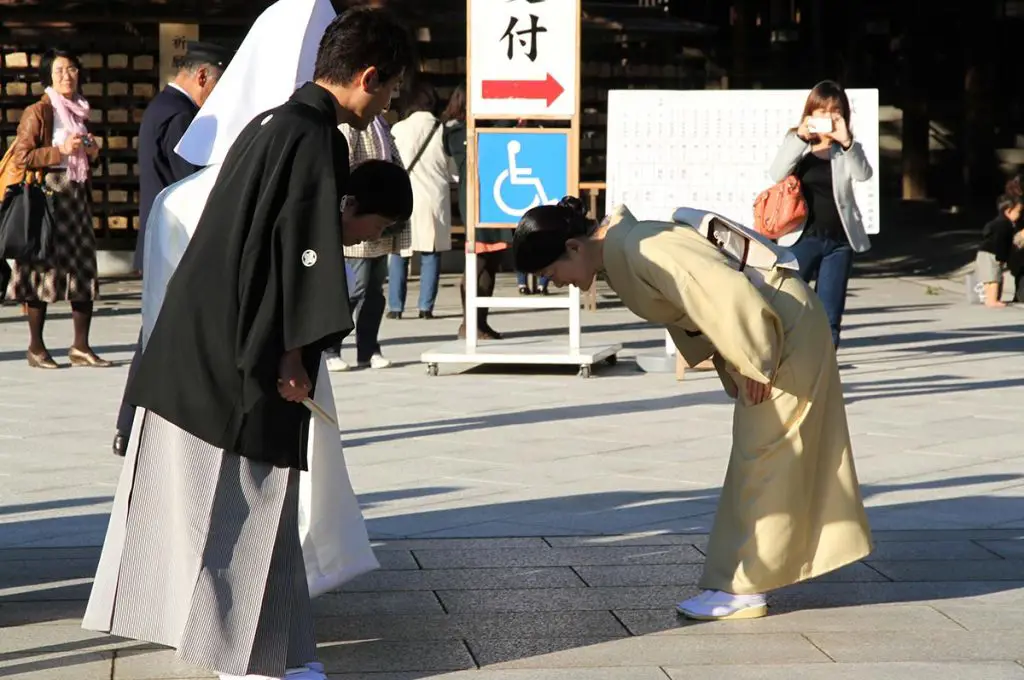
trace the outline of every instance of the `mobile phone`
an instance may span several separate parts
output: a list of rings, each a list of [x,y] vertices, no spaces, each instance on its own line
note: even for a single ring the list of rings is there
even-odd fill
[[[91,147],[93,142],[91,138],[89,137],[83,137],[82,140],[82,145],[85,147]]]
[[[811,117],[808,122],[808,128],[809,132],[817,134],[830,133],[833,131],[833,120],[828,117]]]

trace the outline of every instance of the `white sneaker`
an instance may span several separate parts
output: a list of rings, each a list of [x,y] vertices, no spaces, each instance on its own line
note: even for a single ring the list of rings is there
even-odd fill
[[[764,594],[738,595],[715,590],[706,590],[698,595],[678,604],[676,608],[679,613],[691,619],[706,621],[748,619],[759,618],[767,615],[767,605]]]
[[[326,366],[329,372],[344,372],[350,370],[350,366],[339,356],[329,356],[326,360]]]
[[[368,367],[372,369],[385,369],[390,367],[393,365],[391,361],[380,354],[374,354],[369,362],[360,362],[359,366],[362,368]]]
[[[312,662],[303,667],[286,670],[285,674],[282,678],[260,675],[254,675],[238,676],[223,674],[220,675],[220,680],[327,680],[327,676],[324,673],[324,665],[318,662]]]

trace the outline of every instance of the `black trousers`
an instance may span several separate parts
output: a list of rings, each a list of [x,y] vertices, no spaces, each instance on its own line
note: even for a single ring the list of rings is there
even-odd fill
[[[130,434],[134,422],[135,410],[134,406],[128,404],[125,400],[128,385],[133,380],[138,368],[138,364],[142,354],[142,331],[140,328],[136,349],[131,362],[124,392],[118,414],[116,424],[116,432],[126,435]]]

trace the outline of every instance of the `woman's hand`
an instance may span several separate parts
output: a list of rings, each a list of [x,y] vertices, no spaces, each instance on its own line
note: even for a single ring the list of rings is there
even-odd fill
[[[845,120],[842,115],[838,113],[832,114],[833,122],[833,131],[830,135],[833,141],[841,145],[844,149],[848,149],[852,142],[852,138]]]
[[[300,350],[295,350],[284,355],[280,361],[279,368],[278,390],[281,397],[287,401],[299,403],[308,398],[312,388],[310,380],[302,364]]]
[[[82,137],[79,135],[71,135],[66,137],[59,147],[58,147],[62,155],[70,156],[77,152],[82,146]]]
[[[812,135],[809,129],[810,116],[806,116],[801,122],[797,128],[796,133],[799,138],[804,141],[809,143]]]
[[[747,378],[745,385],[746,395],[751,405],[756,405],[765,401],[771,396],[772,386],[770,383],[766,384]]]

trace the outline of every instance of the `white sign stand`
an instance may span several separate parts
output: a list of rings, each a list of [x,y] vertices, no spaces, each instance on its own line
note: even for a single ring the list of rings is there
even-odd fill
[[[467,186],[466,299],[466,338],[428,351],[420,356],[430,375],[437,376],[440,364],[576,365],[582,377],[591,377],[593,365],[602,361],[614,364],[622,345],[586,345],[582,343],[580,289],[571,286],[568,296],[524,298],[478,297],[477,283],[476,229],[481,228],[514,228],[520,216],[534,205],[557,202],[563,194],[578,194],[581,0],[554,0],[548,1],[508,0],[499,4],[491,0],[467,0],[467,62],[469,89],[467,107]],[[562,342],[537,339],[479,341],[475,320],[479,309],[567,309],[569,313],[568,347]],[[477,128],[475,120],[538,120],[569,121],[570,128]]]

